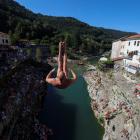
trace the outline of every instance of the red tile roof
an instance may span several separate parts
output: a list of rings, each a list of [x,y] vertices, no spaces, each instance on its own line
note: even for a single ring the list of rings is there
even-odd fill
[[[136,34],[138,35],[129,36],[128,39],[140,39],[140,34]]]
[[[0,32],[0,35],[9,35],[6,33]]]

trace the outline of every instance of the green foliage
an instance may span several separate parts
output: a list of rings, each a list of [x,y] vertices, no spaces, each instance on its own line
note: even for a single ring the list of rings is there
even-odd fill
[[[48,45],[49,43],[49,41],[47,40],[41,40],[40,44],[43,45]]]
[[[26,48],[27,56],[30,57],[31,55],[32,51],[29,47],[27,50]]]
[[[32,44],[39,45],[40,43],[40,39],[33,39],[35,40],[31,40]]]
[[[40,48],[36,48],[36,60],[39,62],[41,62],[42,53]]]
[[[106,61],[98,61],[97,66],[98,69],[102,71],[105,71],[110,69],[113,68],[114,64],[114,62],[109,59]]]
[[[52,45],[50,48],[51,56],[55,56],[56,55],[58,51],[57,46]]]
[[[104,120],[103,116],[100,116],[98,119],[99,124],[104,124]]]
[[[67,46],[73,46],[73,42],[72,37],[70,34],[67,34],[65,40],[67,42]]]
[[[18,34],[12,34],[10,35],[11,39],[11,43],[14,45],[16,45],[18,42],[20,38]]]
[[[114,63],[112,60],[108,59],[108,61],[104,61],[104,64],[113,65]]]

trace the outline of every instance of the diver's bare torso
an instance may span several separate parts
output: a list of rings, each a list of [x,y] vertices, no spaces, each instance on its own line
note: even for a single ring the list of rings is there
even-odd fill
[[[64,76],[61,80],[61,77],[52,78],[48,79],[50,78],[46,79],[48,83],[52,84],[53,86],[61,89],[67,88],[69,86],[75,81],[77,77],[70,79],[66,78],[66,76]],[[72,71],[72,70],[71,69],[71,71]],[[52,70],[52,72],[53,72],[53,71]]]
[[[67,88],[70,84],[71,85],[73,80],[67,79],[66,79],[62,82],[57,78],[53,79],[55,80],[54,83],[55,83],[54,86],[58,88],[63,89]]]

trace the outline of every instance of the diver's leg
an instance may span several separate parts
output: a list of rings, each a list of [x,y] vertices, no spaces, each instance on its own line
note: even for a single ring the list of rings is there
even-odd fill
[[[66,77],[67,78],[68,78],[68,74],[67,65],[67,55],[66,50],[66,46],[65,44],[64,50],[64,54],[63,67],[63,71]]]
[[[59,43],[59,48],[58,61],[58,67],[57,74],[58,76],[59,72],[63,71],[63,60],[62,51],[63,47],[62,49],[62,43],[61,45],[62,42]]]

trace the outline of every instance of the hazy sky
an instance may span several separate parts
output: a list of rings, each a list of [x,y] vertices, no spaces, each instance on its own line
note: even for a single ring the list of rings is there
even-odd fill
[[[127,31],[138,32],[140,33],[140,0],[15,0],[18,2],[23,5],[27,8],[37,13],[40,13],[53,16],[69,16],[74,17],[89,24],[94,26],[101,27],[116,29]]]

